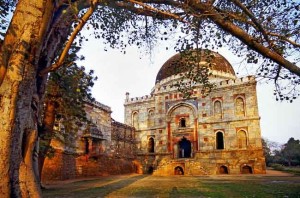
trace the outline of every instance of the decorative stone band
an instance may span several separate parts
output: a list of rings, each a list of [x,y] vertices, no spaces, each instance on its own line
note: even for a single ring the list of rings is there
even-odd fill
[[[177,90],[176,88],[172,86],[172,83],[167,84],[169,85],[164,84],[165,81],[168,82],[166,81],[170,82],[170,80],[169,78],[176,79],[176,78],[181,75],[179,74],[175,76],[173,76],[168,78],[163,80],[155,85],[151,92],[153,94],[140,97],[128,98],[125,101],[124,105],[135,104],[133,103],[144,102],[154,100],[154,95],[158,94],[162,94],[170,92],[176,92]],[[232,79],[220,80],[222,81],[215,82],[216,86],[215,89],[224,88],[224,87],[233,86],[239,85],[252,83],[256,83],[256,80],[254,76],[248,76],[244,77]],[[201,88],[201,85],[199,85],[199,88]]]

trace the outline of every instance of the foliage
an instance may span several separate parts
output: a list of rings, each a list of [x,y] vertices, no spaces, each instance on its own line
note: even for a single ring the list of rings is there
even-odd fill
[[[288,167],[284,166],[281,164],[272,164],[270,165],[273,169],[286,172],[297,175],[300,175],[300,168],[296,166]]]
[[[281,146],[280,147],[277,143],[266,140],[263,139],[262,144],[263,142],[263,147],[266,159],[266,162],[268,166],[274,166],[276,169],[281,168],[283,169],[282,165],[291,166],[295,166],[300,165],[300,147],[299,140],[295,140],[294,138],[290,138],[287,143]]]
[[[210,49],[216,51],[221,47],[226,47],[230,49],[239,57],[243,58],[244,62],[242,62],[240,67],[244,67],[246,71],[256,70],[256,75],[262,79],[274,80],[275,86],[274,93],[278,101],[287,100],[291,102],[299,95],[300,73],[299,66],[295,65],[300,61],[300,40],[299,3],[291,0],[287,1],[275,0],[277,1],[250,1],[246,0],[206,1],[201,2],[191,1],[180,2],[174,1],[158,1],[148,2],[130,0],[127,4],[119,2],[100,4],[89,22],[88,28],[93,28],[95,38],[101,38],[106,45],[105,52],[108,47],[118,48],[121,52],[126,53],[126,45],[136,44],[139,47],[147,47],[149,53],[154,45],[163,41],[171,40],[176,41],[175,49],[179,52],[185,52],[191,49]],[[203,77],[197,79],[198,75],[203,73],[203,70],[198,72],[190,72],[187,76],[190,80],[189,82],[178,81],[175,86],[186,95],[190,92],[192,83],[203,83]],[[286,60],[281,62],[274,56],[283,58]],[[194,65],[190,65],[191,71],[195,68]],[[84,36],[81,36],[79,40],[84,41]]]
[[[63,67],[56,71],[51,73],[47,84],[46,97],[56,102],[58,106],[57,110],[58,114],[63,115],[65,117],[74,116],[80,118],[85,118],[85,113],[83,108],[84,104],[84,100],[93,100],[91,92],[91,88],[94,84],[93,80],[97,80],[97,77],[92,76],[95,71],[91,70],[86,74],[85,69],[82,65],[81,67],[77,66],[76,60],[84,58],[76,56],[80,48],[74,46],[71,51],[65,63],[67,66]]]
[[[291,166],[293,164],[297,165],[296,164],[300,165],[300,141],[298,140],[293,139],[295,138],[290,138],[286,144],[285,143],[281,152],[283,157],[289,166]]]
[[[210,49],[216,51],[221,47],[225,46],[232,50],[236,55],[244,59],[243,67],[249,71],[253,66],[257,72],[257,76],[266,79],[274,80],[275,86],[274,93],[278,101],[287,100],[291,102],[299,95],[300,69],[297,65],[300,60],[299,50],[300,46],[300,24],[299,20],[300,12],[299,2],[291,0],[265,0],[253,1],[247,0],[181,1],[140,1],[136,0],[120,1],[98,1],[94,0],[89,3],[82,1],[64,1],[59,7],[59,11],[55,15],[72,15],[74,18],[73,29],[82,23],[81,19],[88,11],[88,6],[98,6],[93,10],[93,14],[87,21],[87,29],[93,29],[93,37],[104,40],[106,52],[109,47],[120,49],[121,53],[126,53],[126,46],[135,45],[149,53],[157,43],[169,40],[176,41],[175,49],[179,52],[183,52],[193,49]],[[191,88],[191,84],[198,83],[207,83],[196,76],[203,74],[204,70],[198,72],[191,72],[187,76],[191,81],[178,86],[180,91]],[[6,13],[7,6],[14,7],[9,1],[2,1],[2,13]],[[79,33],[78,42],[80,46],[83,41],[87,41],[88,37]],[[190,72],[195,68],[192,64]],[[183,82],[177,81],[178,85]]]
[[[189,98],[193,95],[195,87],[200,84],[202,87],[201,94],[205,95],[211,92],[215,85],[209,81],[209,77],[213,74],[211,73],[213,54],[208,50],[204,50],[198,49],[200,50],[193,50],[183,51],[180,55],[180,59],[171,63],[175,69],[177,74],[184,72],[179,80],[174,83],[173,86],[176,87],[179,92],[183,93],[183,98]],[[205,61],[207,64],[200,63]]]
[[[267,166],[272,165],[270,164],[274,163],[275,158],[274,156],[276,152],[280,149],[280,144],[276,142],[271,141],[265,138],[262,138],[262,143],[264,154],[266,161]]]
[[[64,143],[64,145],[68,147],[72,146],[77,133],[83,122],[87,122],[86,113],[84,109],[85,101],[94,101],[94,98],[92,97],[91,90],[97,77],[93,76],[94,71],[90,70],[87,74],[83,66],[79,67],[76,62],[76,60],[82,60],[84,57],[78,57],[77,53],[80,49],[80,47],[73,46],[70,51],[69,55],[65,61],[66,67],[63,67],[54,72],[51,73],[48,80],[45,98],[46,103],[49,102],[55,103],[55,119],[54,128],[59,129],[61,133],[57,133],[57,130],[55,133],[49,132],[42,134],[43,139],[45,140],[54,138]],[[43,147],[47,147],[47,154],[53,155],[51,151],[53,151],[49,143],[41,141],[41,146],[42,146],[41,150],[44,150]]]
[[[5,36],[5,32],[8,26],[9,23],[9,19],[8,21],[7,17],[13,10],[16,3],[16,1],[14,0],[0,0],[0,45],[2,40],[2,38]]]

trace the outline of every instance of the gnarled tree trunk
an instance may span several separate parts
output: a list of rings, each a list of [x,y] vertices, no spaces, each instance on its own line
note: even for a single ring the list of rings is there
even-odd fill
[[[0,197],[41,197],[41,193],[38,180],[34,172],[33,161],[33,157],[37,136],[37,125],[39,106],[39,98],[37,90],[36,78],[38,69],[38,59],[46,32],[52,19],[54,9],[52,0],[33,0],[29,1],[19,0],[19,1],[1,49],[1,57],[0,61],[1,71],[5,71],[4,80],[0,87],[0,118],[1,122],[0,127],[0,154],[1,158],[0,165]]]

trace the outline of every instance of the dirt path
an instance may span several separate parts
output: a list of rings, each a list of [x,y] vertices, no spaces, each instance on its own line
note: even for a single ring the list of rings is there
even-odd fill
[[[280,171],[267,169],[266,172],[266,176],[295,176],[292,174]]]

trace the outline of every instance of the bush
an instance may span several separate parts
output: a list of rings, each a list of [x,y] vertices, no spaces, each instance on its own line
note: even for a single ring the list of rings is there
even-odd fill
[[[271,166],[273,169],[283,171],[284,170],[284,166],[280,164],[271,164]]]

